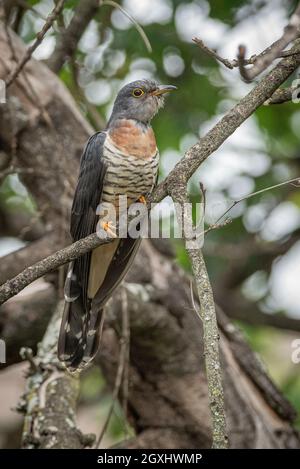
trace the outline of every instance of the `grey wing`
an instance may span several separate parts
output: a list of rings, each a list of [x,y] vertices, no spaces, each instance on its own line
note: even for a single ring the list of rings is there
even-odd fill
[[[74,196],[71,214],[71,235],[74,241],[84,238],[95,231],[97,222],[96,210],[101,198],[106,170],[106,165],[103,159],[103,147],[105,139],[105,133],[99,132],[92,136],[87,143],[81,159],[78,181]],[[70,264],[65,284],[65,305],[60,332],[58,347],[58,354],[60,359],[68,364],[73,362],[79,353],[80,345],[82,341],[90,301],[87,296],[91,253],[87,253],[74,261]]]

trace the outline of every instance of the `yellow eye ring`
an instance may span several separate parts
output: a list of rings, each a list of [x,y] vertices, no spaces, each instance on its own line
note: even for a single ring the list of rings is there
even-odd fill
[[[132,95],[135,97],[140,97],[145,93],[143,89],[139,88],[135,88],[132,92]]]

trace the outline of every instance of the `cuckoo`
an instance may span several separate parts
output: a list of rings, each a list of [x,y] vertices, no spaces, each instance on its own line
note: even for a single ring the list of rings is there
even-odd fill
[[[79,175],[72,206],[70,231],[73,241],[81,239],[96,231],[99,220],[99,204],[113,207],[120,213],[119,196],[126,196],[129,204],[138,201],[144,201],[156,185],[158,170],[159,156],[154,133],[151,126],[152,119],[164,103],[164,94],[177,88],[170,85],[162,86],[149,79],[135,81],[124,86],[117,95],[106,130],[97,133],[89,138],[81,158]],[[129,236],[117,237],[70,263],[65,284],[65,303],[58,344],[58,355],[70,371],[81,369],[91,361],[98,350],[103,322],[103,308],[130,267],[140,243],[140,239]],[[112,225],[108,222],[103,222],[102,228],[112,236],[116,236]]]

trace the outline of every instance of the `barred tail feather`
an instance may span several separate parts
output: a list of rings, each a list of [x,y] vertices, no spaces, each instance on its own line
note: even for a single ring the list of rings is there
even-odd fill
[[[84,368],[94,357],[98,350],[100,342],[103,323],[103,310],[91,310],[86,314],[80,302],[78,299],[70,303],[66,302],[65,305],[58,343],[58,356],[61,361],[65,363],[66,367],[71,371]]]
[[[89,310],[86,312],[83,302],[80,284],[79,284],[76,272],[77,264],[70,263],[65,285],[65,304],[58,342],[58,356],[65,364],[70,371],[74,371],[85,366],[89,362],[93,359],[97,352],[100,341],[103,322],[103,318],[102,309],[89,302]]]
[[[94,358],[97,353],[100,344],[103,326],[104,320],[104,314],[103,309],[96,309],[92,306],[88,314],[88,320],[85,329],[82,351],[81,361],[77,365],[78,368],[83,368]]]
[[[84,275],[82,275],[82,265],[83,257],[70,264],[65,285],[65,305],[60,332],[58,346],[58,355],[60,360],[63,361],[69,370],[73,371],[84,368],[95,356],[99,348],[104,318],[103,309],[108,299],[110,298],[128,270],[135,256],[141,240],[137,239],[125,238],[118,241],[114,249],[114,253],[113,257],[98,256],[97,261],[93,267],[96,271],[94,272],[96,280],[102,278],[104,269],[105,275],[96,292],[90,299],[87,293],[87,289],[82,286]]]

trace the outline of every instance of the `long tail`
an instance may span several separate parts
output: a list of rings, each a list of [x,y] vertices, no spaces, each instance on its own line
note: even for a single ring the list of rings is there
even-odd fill
[[[128,237],[117,241],[113,251],[113,255],[106,257],[108,250],[101,246],[94,250],[90,259],[94,276],[90,276],[93,280],[98,279],[99,283],[89,297],[84,286],[84,276],[80,258],[70,263],[65,285],[65,303],[58,344],[58,357],[67,367],[71,371],[84,368],[95,356],[99,347],[102,331],[104,318],[103,309],[106,303],[122,280],[131,265],[139,246],[141,239],[132,239]]]
[[[84,368],[95,356],[99,347],[103,324],[104,317],[102,308],[96,308],[90,301],[87,311],[84,307],[80,285],[77,284],[76,265],[72,262],[69,267],[68,273],[65,286],[65,303],[58,343],[58,356],[61,361],[65,363],[66,367],[71,371]]]

